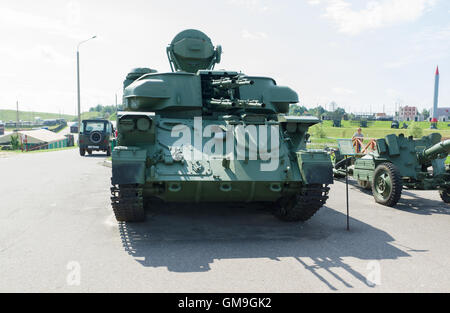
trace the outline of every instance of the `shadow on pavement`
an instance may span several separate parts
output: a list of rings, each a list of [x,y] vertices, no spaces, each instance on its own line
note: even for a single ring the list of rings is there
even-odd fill
[[[402,197],[403,196],[397,205],[396,209],[406,212],[411,213],[422,215],[428,215],[439,214],[450,215],[450,206],[442,201],[431,200],[420,197],[415,194],[403,189]],[[413,199],[404,199],[405,195],[406,196]],[[439,191],[433,191],[437,193]]]
[[[119,228],[125,250],[145,267],[164,267],[173,272],[208,272],[213,261],[224,259],[251,259],[264,258],[274,260],[287,257],[291,257],[297,260],[301,266],[308,270],[332,290],[338,290],[317,271],[324,270],[348,287],[353,287],[332,269],[343,269],[367,286],[366,277],[344,262],[343,257],[350,257],[369,261],[376,260],[394,259],[410,256],[390,243],[395,240],[389,234],[355,219],[351,219],[352,231],[346,232],[346,215],[325,207],[309,222],[302,224],[285,223],[278,220],[267,210],[241,207],[228,208],[218,207],[198,207],[184,206],[170,207],[154,212],[147,212],[147,222],[140,224],[119,223]]]
[[[427,199],[423,196],[419,196],[415,194],[408,190],[403,189],[402,193],[402,197],[397,205],[391,209],[396,209],[402,211],[422,215],[428,215],[439,214],[450,215],[450,206],[442,201],[436,200]],[[350,188],[356,191],[367,195],[371,197],[370,200],[376,202],[373,198],[372,191],[361,188],[355,180],[349,180],[349,184]],[[345,183],[345,180],[340,179],[337,181]],[[436,191],[426,191],[429,192],[435,192],[437,195],[438,193],[437,189]]]

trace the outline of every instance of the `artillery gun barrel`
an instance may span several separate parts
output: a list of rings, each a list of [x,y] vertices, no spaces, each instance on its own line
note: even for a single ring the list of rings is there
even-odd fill
[[[430,161],[438,158],[442,156],[443,157],[447,156],[450,152],[450,140],[446,140],[446,141],[438,143],[430,148],[423,151],[421,159],[424,161]]]
[[[211,99],[210,101],[209,99],[209,104],[225,108],[260,108],[264,106],[264,105],[256,100],[239,100],[219,99]]]
[[[212,86],[227,89],[233,89],[242,86],[249,85],[253,85],[254,81],[246,79],[241,79],[223,78],[225,79],[213,80],[212,82]]]

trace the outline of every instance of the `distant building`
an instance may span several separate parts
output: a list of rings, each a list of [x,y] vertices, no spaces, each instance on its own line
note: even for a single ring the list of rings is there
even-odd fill
[[[58,134],[52,132],[44,129],[38,129],[40,130],[21,131],[14,133],[5,135],[0,137],[0,145],[6,145],[10,144],[12,136],[18,135],[20,141],[23,145],[25,150],[35,150],[63,148],[68,146],[68,140],[65,136]]]
[[[407,106],[403,107],[400,107],[400,109],[398,113],[399,121],[419,121],[420,118],[419,115],[417,107],[414,107]]]
[[[390,121],[394,120],[394,117],[392,116],[390,116],[385,113],[376,113],[375,116],[376,120],[381,121]]]
[[[447,122],[450,121],[450,107],[438,107],[437,110],[436,115],[434,115],[434,109],[431,110],[431,116],[437,116],[438,120],[443,122]]]

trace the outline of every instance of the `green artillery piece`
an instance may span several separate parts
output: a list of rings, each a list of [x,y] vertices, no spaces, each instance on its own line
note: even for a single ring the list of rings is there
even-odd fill
[[[398,129],[400,128],[400,124],[399,121],[393,121],[391,124],[391,129]]]
[[[334,119],[333,122],[333,127],[337,128],[341,128],[342,126],[342,120],[340,119]]]
[[[382,139],[377,139],[377,146],[376,150],[361,158],[354,160],[354,166],[352,166],[352,176],[357,179],[360,186],[367,189],[371,188],[376,202],[387,206],[394,207],[400,199],[403,188],[422,190],[439,190],[442,200],[446,203],[450,203],[450,172],[445,165],[445,161],[450,151],[450,139],[441,143],[442,137],[439,133],[434,133],[420,139],[407,138],[402,134],[398,136],[394,135],[389,135]]]
[[[356,119],[351,121],[351,124],[356,127],[365,128],[371,127],[372,126],[374,122],[367,119],[368,118],[363,118],[361,119]]]

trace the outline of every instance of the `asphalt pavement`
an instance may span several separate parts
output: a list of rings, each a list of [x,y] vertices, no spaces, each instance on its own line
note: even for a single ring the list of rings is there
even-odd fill
[[[74,150],[26,154],[3,154],[0,158],[0,292],[280,292],[450,292],[450,207],[442,203],[437,192],[405,191],[400,204],[394,209],[375,204],[370,193],[361,192],[355,185],[350,187],[351,231],[346,231],[345,183],[338,182],[333,186],[328,203],[313,219],[303,224],[290,224],[279,221],[264,209],[239,207],[169,206],[165,209],[147,210],[147,221],[142,224],[118,224],[115,220],[110,206],[109,191],[111,169],[102,165],[106,157],[101,154],[83,158]]]

